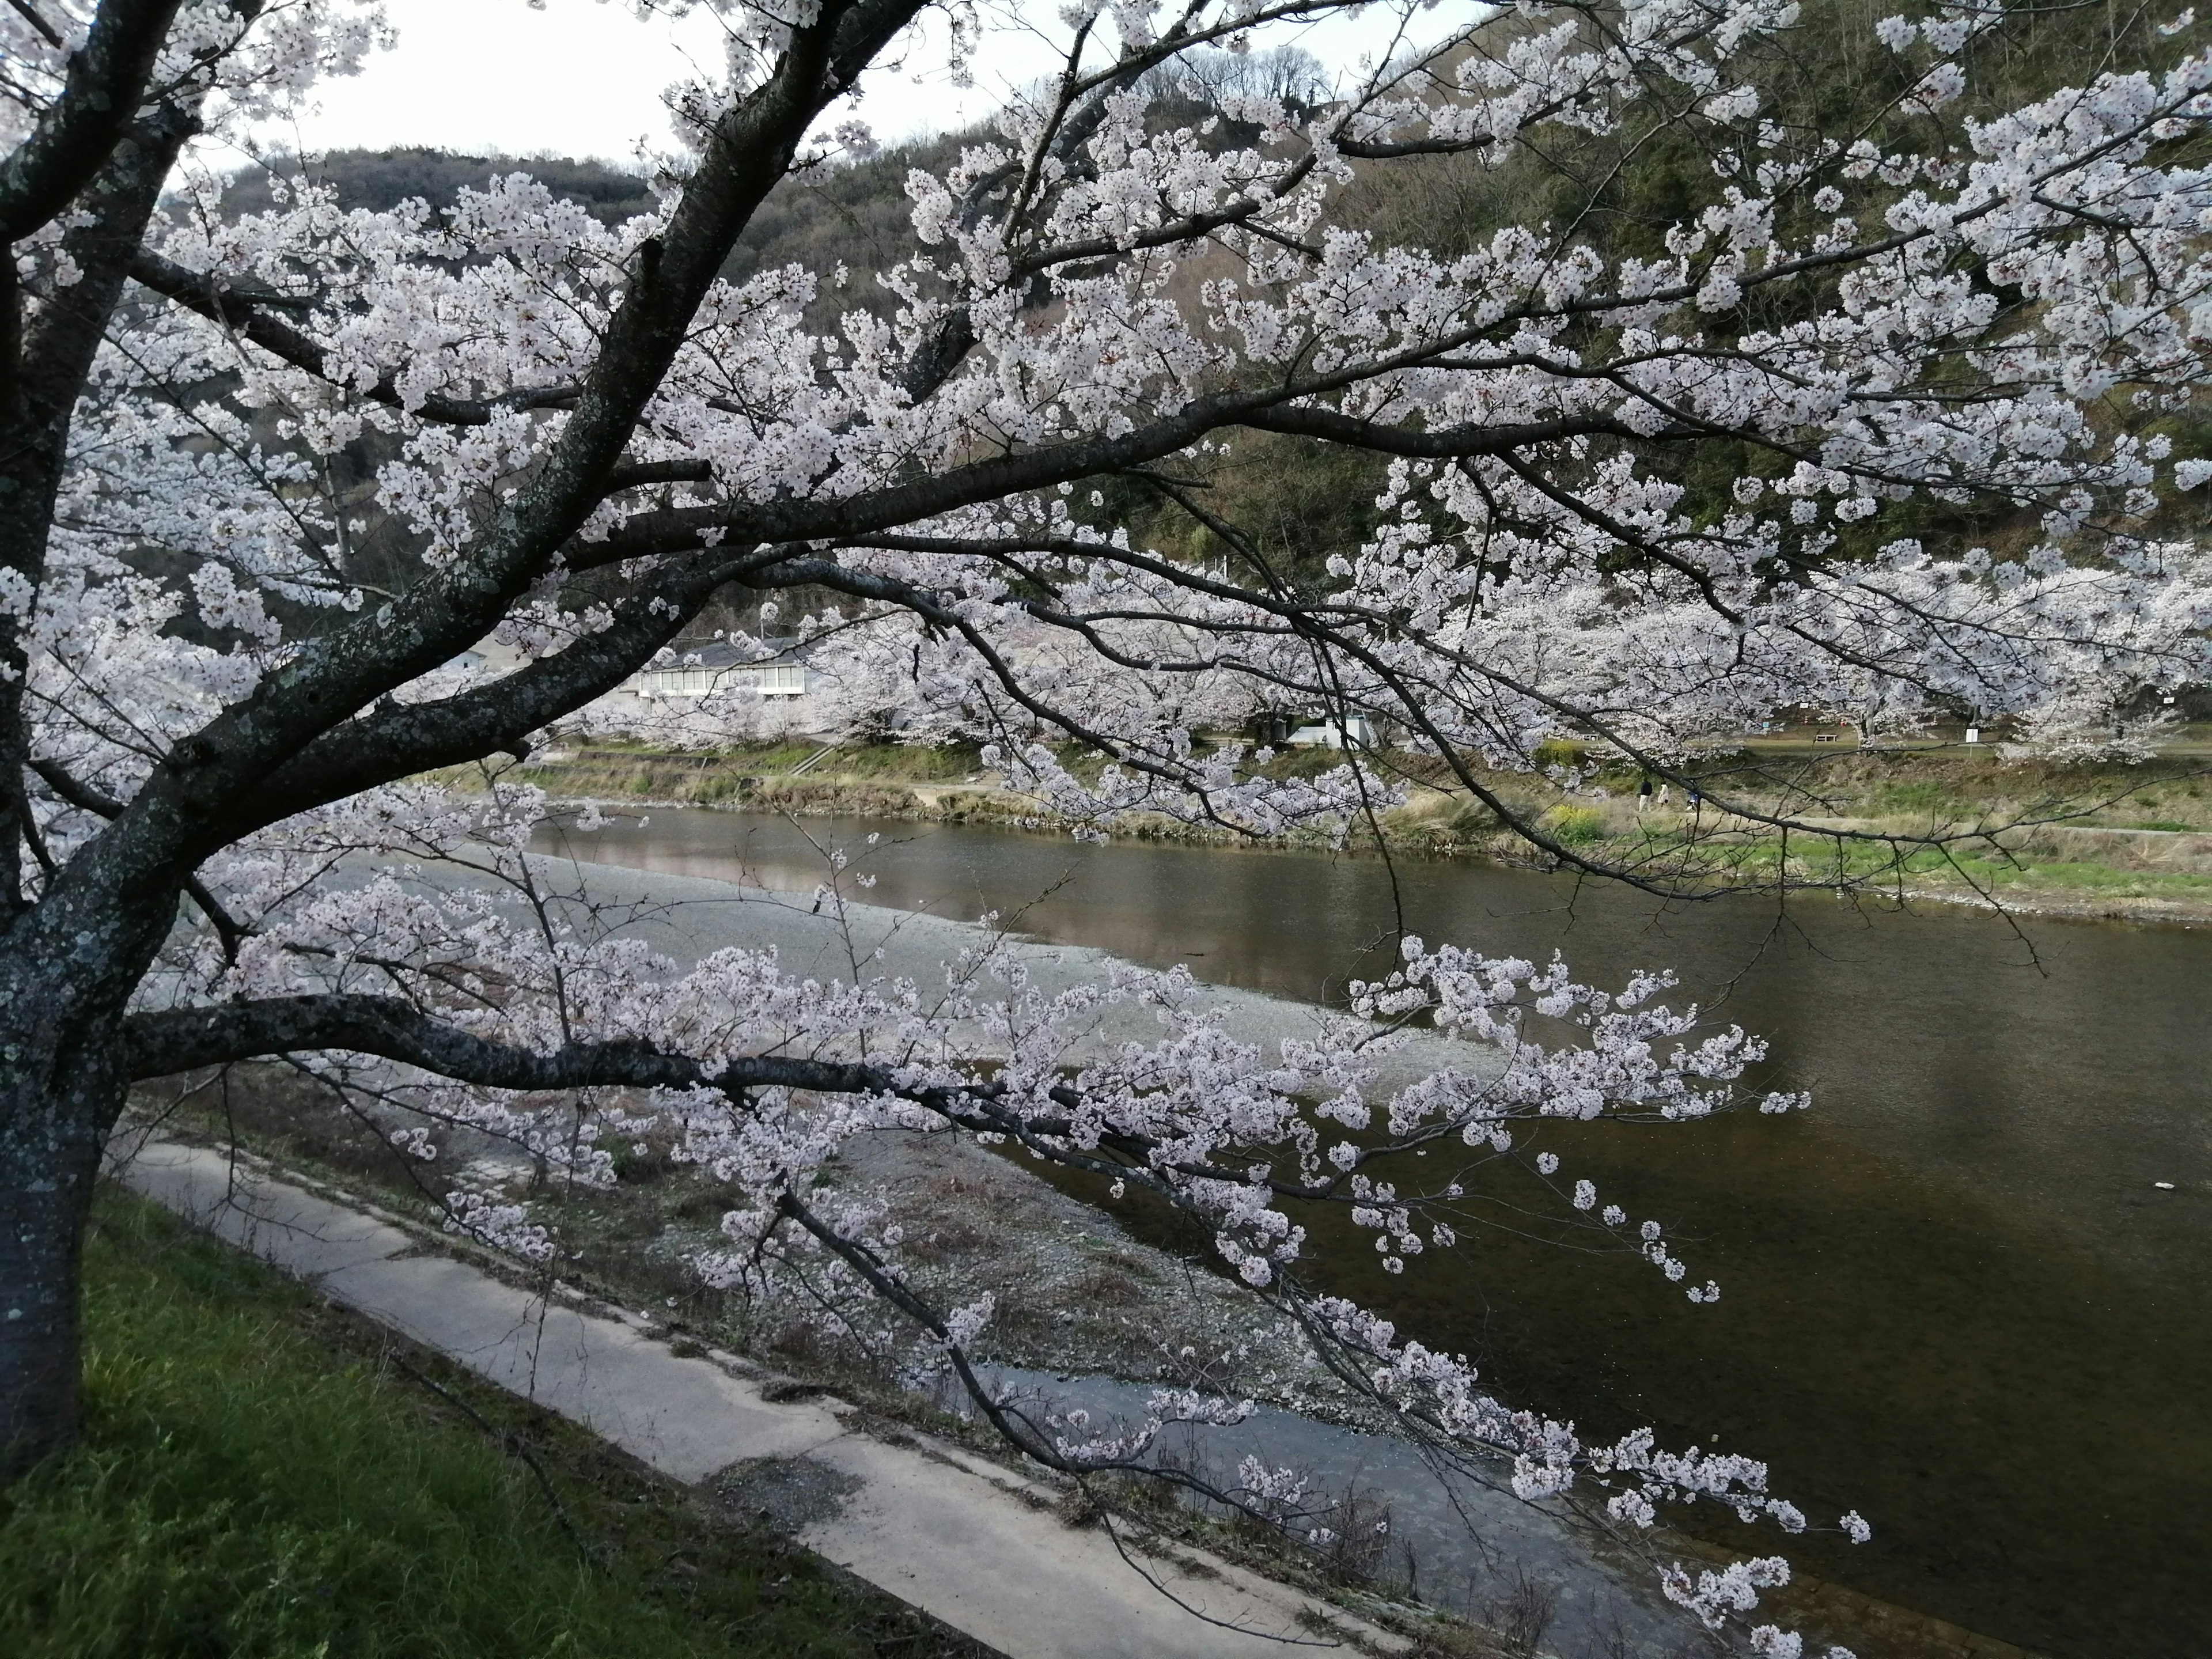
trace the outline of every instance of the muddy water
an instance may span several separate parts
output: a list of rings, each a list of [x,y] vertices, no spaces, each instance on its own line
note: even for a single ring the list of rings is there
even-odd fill
[[[1285,997],[1327,1001],[1395,926],[1502,953],[1565,952],[1582,976],[1604,981],[1634,966],[1672,966],[1692,996],[1773,1042],[1764,1083],[1815,1091],[1814,1113],[1680,1127],[1553,1132],[1548,1145],[1633,1212],[1666,1219],[1697,1276],[1723,1283],[1719,1305],[1694,1308],[1641,1263],[1575,1254],[1501,1200],[1463,1247],[1387,1279],[1364,1239],[1331,1254],[1333,1280],[1431,1340],[1477,1355],[1502,1391],[1574,1416],[1592,1431],[1650,1422],[1669,1440],[1712,1442],[1770,1459],[1777,1487],[1816,1514],[1856,1506],[1877,1525],[1876,1541],[1856,1550],[1802,1542],[1791,1553],[1814,1571],[1993,1636],[2075,1659],[2203,1659],[2212,1645],[2212,930],[1998,920],[1943,908],[1915,915],[1856,910],[1827,899],[1662,907],[1645,896],[1470,866],[1132,844],[1089,848],[1057,837],[927,825],[665,811],[569,844],[580,855],[661,871],[805,889],[822,878],[812,838],[851,845],[879,830],[867,901],[966,918],[996,909],[1038,938],[1086,945]],[[1709,1517],[1717,1540],[1753,1547],[1764,1535]]]

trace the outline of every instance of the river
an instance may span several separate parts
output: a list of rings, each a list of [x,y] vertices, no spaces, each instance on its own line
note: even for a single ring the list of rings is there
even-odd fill
[[[1680,992],[1773,1042],[1759,1084],[1814,1090],[1814,1112],[1656,1127],[1547,1126],[1547,1141],[1632,1213],[1664,1219],[1692,1272],[1724,1287],[1717,1306],[1692,1306],[1642,1262],[1577,1253],[1519,1218],[1386,1278],[1369,1248],[1332,1250],[1324,1276],[1432,1343],[1476,1356],[1499,1391],[1608,1432],[1648,1422],[1674,1444],[1693,1440],[1768,1459],[1778,1490],[1817,1516],[1856,1507],[1877,1528],[1866,1547],[1794,1540],[1789,1553],[1811,1571],[1996,1638],[2072,1659],[2202,1659],[2212,1651],[2212,1081],[2206,1037],[2212,930],[2002,918],[1932,905],[1914,914],[1813,896],[1666,906],[1635,891],[1474,865],[1130,842],[1088,847],[1060,836],[910,823],[773,818],[665,808],[635,823],[540,845],[632,867],[805,890],[824,873],[814,842],[858,848],[875,831],[866,902],[966,919],[995,909],[1040,939],[1085,945],[1283,998],[1327,1003],[1403,920],[1425,939],[1540,957],[1561,949],[1583,978],[1608,983],[1635,966],[1674,969]],[[1773,1536],[1708,1514],[1700,1529],[1734,1547],[1770,1548]],[[1324,1216],[1322,1242],[1365,1244]]]

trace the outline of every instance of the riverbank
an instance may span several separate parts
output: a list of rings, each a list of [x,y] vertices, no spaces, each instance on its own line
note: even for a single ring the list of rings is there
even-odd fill
[[[1111,1536],[1067,1515],[1046,1522],[1066,1495],[1019,1471],[983,1462],[941,1438],[902,1431],[849,1401],[667,1332],[652,1321],[349,1195],[276,1176],[258,1159],[129,1132],[110,1143],[108,1173],[203,1231],[274,1267],[383,1338],[385,1354],[430,1356],[594,1437],[638,1484],[672,1486],[702,1509],[794,1541],[790,1555],[830,1581],[872,1586],[906,1604],[915,1639],[847,1641],[844,1655],[949,1652],[988,1659],[1272,1659],[1285,1639],[1310,1639],[1377,1659],[1414,1659],[1407,1640],[1139,1527]],[[787,1644],[752,1641],[743,1626],[700,1635],[683,1652],[781,1654]],[[532,1471],[527,1445],[483,1427]],[[590,1571],[590,1543],[572,1522],[569,1541]],[[345,1644],[348,1651],[381,1652],[373,1642]],[[549,1476],[539,1489],[559,1504]]]
[[[683,1659],[735,1650],[784,1659],[990,1659],[982,1649],[835,1571],[735,1509],[655,1476],[599,1439],[346,1311],[127,1192],[103,1190],[88,1233],[85,1273],[87,1424],[83,1444],[0,1493],[0,1650],[20,1659],[131,1659],[180,1654],[404,1656],[463,1652],[485,1659]]]
[[[1247,1450],[1311,1478],[1337,1541],[1320,1553],[1179,1505],[1141,1482],[1095,1482],[1091,1493],[1043,1492],[1038,1521],[1082,1530],[1103,1504],[1128,1547],[1191,1571],[1183,1596],[1212,1583],[1205,1559],[1230,1561],[1403,1638],[1407,1659],[1664,1659],[1701,1651],[1694,1626],[1657,1597],[1646,1561],[1616,1553],[1547,1507],[1527,1506],[1486,1484],[1443,1480],[1409,1445],[1337,1425],[1361,1415],[1235,1290],[1188,1260],[1136,1242],[1102,1214],[975,1147],[931,1147],[924,1159],[848,1159],[847,1178],[888,1177],[895,1218],[927,1231],[915,1282],[930,1289],[948,1258],[1002,1297],[991,1374],[1034,1409],[1086,1408],[1100,1425],[1139,1413],[1146,1388],[1163,1380],[1300,1403],[1314,1415],[1265,1408],[1242,1431],[1212,1431],[1169,1451],[1190,1467],[1218,1476]],[[644,1307],[635,1329],[680,1360],[725,1352],[759,1368],[764,1400],[841,1406],[875,1440],[909,1447],[909,1430],[1024,1483],[1036,1480],[951,1394],[915,1395],[876,1356],[796,1324],[756,1323],[696,1282],[669,1245],[706,1186],[694,1176],[633,1202],[634,1186],[583,1194],[538,1189],[535,1206],[568,1245],[554,1301],[564,1309]],[[296,1076],[257,1066],[233,1071],[224,1122],[165,1103],[163,1128],[244,1163],[238,1177],[250,1192],[275,1179],[414,1224],[413,1248],[477,1261],[484,1254],[435,1235],[436,1200],[369,1125],[331,1099],[301,1098]],[[802,1458],[781,1455],[732,1468],[693,1490],[674,1482],[635,1499],[681,1512],[707,1504],[709,1538],[661,1559],[689,1563],[720,1547],[775,1551],[782,1534],[836,1552],[817,1531],[842,1488]],[[1868,1659],[2043,1659],[2040,1656],[1802,1574],[1765,1598],[1765,1615]],[[990,1659],[949,1631],[830,1584],[824,1589],[851,1653],[854,1627],[895,1629],[899,1655]],[[522,1444],[550,1465],[557,1498],[573,1500],[576,1434],[550,1455],[550,1413],[512,1404],[491,1413],[493,1445]],[[1653,1544],[1665,1555],[1721,1568],[1743,1557],[1698,1539],[1661,1534]],[[779,1604],[794,1633],[748,1651],[811,1656],[805,1602]],[[611,1492],[640,1481],[600,1452],[597,1480]],[[665,1437],[676,1429],[666,1399],[640,1400]],[[526,1308],[495,1322],[512,1336],[540,1322]],[[32,1656],[143,1650],[32,1644]],[[879,1540],[878,1583],[908,1546]],[[201,1321],[225,1315],[181,1299],[174,1310]],[[336,1343],[332,1364],[364,1345],[357,1333]],[[318,1340],[335,1327],[327,1314],[298,1335]],[[325,1230],[317,1229],[307,1253],[326,1267]],[[536,1274],[514,1273],[526,1295],[547,1293]],[[1219,1654],[1221,1636],[1202,1626],[1199,1650]],[[1127,1593],[1141,1600],[1157,1594],[1132,1571]],[[402,1326],[439,1317],[410,1303]]]
[[[1640,797],[1638,774],[1598,765],[1571,745],[1559,745],[1559,763],[1592,767],[1571,794],[1530,774],[1489,773],[1484,785],[1559,838],[1608,862],[1653,872],[1683,872],[1717,887],[1853,883],[1877,899],[1954,903],[2029,915],[2195,924],[2212,921],[2212,763],[2191,750],[2136,764],[2008,761],[1996,748],[1959,744],[1893,750],[1774,742],[1700,760],[1698,775],[1753,811],[1790,814],[1816,829],[1787,841],[1753,820]],[[1029,830],[1052,827],[1042,802],[1005,787],[972,748],[788,743],[684,752],[612,743],[545,750],[508,775],[564,799],[592,799],[612,810],[689,805],[817,817],[865,817]],[[1541,868],[1552,862],[1443,782],[1435,765],[1398,756],[1408,799],[1378,819],[1383,846],[1393,854]],[[1139,815],[1116,827],[1127,837],[1220,844],[1237,839],[1219,829]],[[1311,749],[1279,755],[1268,770],[1293,776],[1340,763],[1341,755]],[[457,771],[447,780],[459,787],[481,787],[480,775]],[[1285,836],[1285,845],[1327,848],[1322,836]]]
[[[1249,1304],[1186,1256],[1148,1244],[1117,1219],[1054,1191],[1024,1169],[975,1149],[876,1163],[865,1146],[836,1174],[839,1181],[884,1185],[924,1273],[997,1287],[1002,1297],[997,1358],[1050,1376],[1096,1372],[1149,1379],[1168,1375],[1302,1406],[1326,1420],[1331,1402],[1304,1386],[1311,1375]],[[682,1263],[686,1244],[712,1240],[721,1200],[651,1146],[612,1193],[538,1194],[573,1256],[561,1268],[622,1305],[652,1308],[676,1339],[744,1345],[775,1365],[946,1433],[973,1432],[933,1403],[904,1395],[863,1356],[704,1291]],[[658,949],[682,961],[726,943],[776,943],[793,972],[833,971],[850,950],[887,949],[886,972],[906,972],[973,939],[973,927],[940,917],[870,912],[864,936],[848,942],[805,903],[713,883],[597,866],[587,872],[592,896],[617,916],[634,912]],[[238,1133],[291,1166],[319,1170],[415,1213],[434,1216],[433,1198],[368,1127],[335,1102],[283,1094],[282,1073],[235,1073],[227,1102],[204,1097],[193,1107],[206,1133]],[[1965,1632],[1844,1592],[1804,1583],[1785,1613],[1875,1659],[1964,1653]],[[1297,1004],[1223,989],[1241,1028],[1255,1038],[1294,1033],[1313,1013]],[[1425,1552],[1418,1567],[1426,1595],[1480,1613],[1506,1592],[1496,1583],[1439,1583],[1439,1562]],[[1335,1573],[1405,1573],[1399,1560],[1325,1564],[1285,1559],[1273,1571],[1314,1572],[1323,1589]],[[1097,952],[1027,947],[1038,975],[1095,972]],[[1605,1651],[1588,1624],[1575,1632],[1585,1651]],[[457,1146],[438,1172],[478,1155]],[[526,1172],[507,1170],[517,1196],[527,1189]],[[1373,1504],[1370,1497],[1347,1484],[1346,1500]]]

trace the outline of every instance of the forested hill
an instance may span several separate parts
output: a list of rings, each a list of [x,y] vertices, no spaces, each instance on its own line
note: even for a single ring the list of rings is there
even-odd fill
[[[788,179],[773,192],[739,240],[727,270],[732,276],[795,263],[826,275],[843,263],[854,276],[837,303],[848,306],[877,292],[872,274],[908,257],[915,249],[903,181],[911,167],[934,167],[950,158],[959,140],[946,137],[890,148],[859,164],[830,169],[816,179]],[[482,189],[491,179],[523,172],[610,226],[653,209],[655,202],[646,177],[600,161],[544,156],[522,158],[471,155],[426,148],[333,151],[313,163],[313,176],[335,188],[342,208],[385,211],[411,198],[439,209],[452,205],[464,188]],[[229,216],[265,211],[274,204],[268,173],[257,170],[239,174],[224,192],[223,210]]]
[[[988,135],[969,131],[904,141],[855,164],[836,166],[811,179],[787,180],[772,193],[741,237],[731,264],[731,275],[797,263],[826,276],[842,263],[853,276],[837,301],[844,307],[867,299],[876,284],[864,279],[916,252],[905,184],[909,170],[943,171],[964,144],[987,141]],[[645,175],[601,161],[552,156],[484,156],[410,146],[390,150],[338,150],[314,161],[313,176],[335,187],[341,208],[381,211],[416,198],[438,209],[452,205],[463,188],[482,188],[489,179],[520,171],[611,226],[653,208],[653,198]],[[1255,52],[1199,52],[1155,74],[1152,87],[1162,121],[1201,123],[1212,112],[1212,102],[1230,93],[1271,94],[1297,107],[1321,96],[1326,80],[1321,64],[1303,50],[1285,46]],[[230,216],[265,211],[275,204],[267,169],[240,172],[227,186],[222,209]],[[295,173],[298,164],[278,161],[276,172]],[[1240,129],[1224,128],[1223,142]]]
[[[463,188],[483,188],[489,179],[517,172],[527,173],[558,197],[580,204],[604,223],[613,224],[650,209],[653,203],[644,177],[600,162],[555,157],[509,158],[470,155],[428,148],[409,147],[386,150],[349,149],[331,152],[312,164],[312,177],[335,188],[342,209],[386,211],[410,198],[420,198],[434,207],[451,206]],[[274,204],[269,173],[254,168],[236,175],[226,190],[222,202],[226,214],[240,216],[268,210]],[[279,165],[282,173],[295,173],[297,167]]]

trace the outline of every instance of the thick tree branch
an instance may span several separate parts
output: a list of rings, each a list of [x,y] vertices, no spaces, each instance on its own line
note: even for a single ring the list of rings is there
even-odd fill
[[[74,808],[110,820],[121,815],[125,805],[79,781],[57,763],[33,756],[25,765],[45,783],[56,797]],[[182,886],[217,933],[227,961],[234,962],[247,930],[234,920],[196,873],[186,878]]]
[[[570,568],[581,570],[659,553],[688,550],[719,539],[758,543],[823,540],[859,541],[870,532],[909,524],[947,512],[1085,477],[1127,471],[1173,456],[1221,428],[1249,425],[1304,398],[1322,396],[1397,370],[1414,368],[1473,343],[1489,331],[1468,327],[1437,340],[1331,372],[1197,397],[1175,412],[1123,433],[981,459],[907,482],[848,496],[706,505],[637,514],[601,541],[578,543],[567,552]]]
[[[143,287],[222,325],[281,361],[386,407],[409,408],[393,381],[387,375],[366,386],[338,378],[329,370],[325,349],[300,328],[270,313],[270,310],[312,308],[313,301],[300,297],[243,289],[225,283],[210,273],[196,272],[142,246],[131,258],[129,276]],[[489,399],[462,399],[433,394],[409,409],[420,418],[440,423],[467,426],[485,425],[502,411],[560,407],[574,403],[580,389],[573,383],[519,390]]]
[[[720,1071],[635,1042],[573,1042],[545,1054],[476,1036],[396,997],[328,993],[132,1014],[123,1029],[131,1076],[146,1078],[284,1054],[334,1050],[372,1054],[477,1086],[525,1091],[607,1086],[736,1089],[776,1086],[862,1094],[878,1091],[887,1079],[877,1068],[769,1056],[739,1059]]]
[[[760,549],[739,557],[696,557],[677,569],[665,570],[620,605],[610,627],[580,636],[565,650],[532,661],[499,679],[441,700],[409,703],[387,701],[308,744],[270,775],[252,796],[237,802],[223,833],[234,836],[373,786],[435,768],[464,763],[499,750],[522,757],[530,734],[615,688],[652,659],[720,587],[787,555],[790,549]]]
[[[1075,1168],[1151,1181],[1147,1156],[1158,1144],[1147,1137],[1124,1133],[1103,1136],[1097,1157],[1064,1143],[1075,1127],[1069,1117],[1020,1112],[1007,1103],[1003,1085],[984,1078],[960,1088],[915,1087],[883,1066],[773,1054],[736,1056],[709,1064],[635,1040],[573,1041],[547,1053],[476,1036],[400,997],[347,993],[321,993],[140,1012],[127,1017],[122,1030],[129,1075],[140,1079],[278,1054],[324,1051],[372,1054],[475,1086],[522,1092],[610,1086],[714,1089],[732,1097],[752,1089],[777,1088],[906,1099],[969,1127],[1014,1135],[1042,1156]],[[1235,1181],[1249,1180],[1249,1170],[1178,1158],[1170,1166],[1188,1177]],[[1287,1195],[1318,1199],[1333,1195],[1336,1182],[1315,1187],[1277,1180],[1270,1187]],[[1048,1094],[1060,1108],[1073,1109],[1081,1100],[1072,1088],[1054,1087]]]
[[[42,115],[30,134],[0,165],[0,241],[21,240],[61,213],[108,161],[111,151],[137,118],[160,51],[180,0],[102,0],[83,47],[70,57],[61,96]]]
[[[1238,423],[1253,429],[1316,439],[1347,447],[1410,458],[1464,459],[1506,454],[1531,447],[1585,436],[1607,436],[1640,441],[1660,441],[1697,434],[1675,429],[1640,433],[1610,414],[1563,416],[1543,421],[1417,429],[1349,416],[1323,408],[1286,404],[1251,412]]]
[[[662,235],[640,246],[623,299],[556,444],[530,481],[504,501],[471,556],[301,652],[165,758],[125,813],[73,860],[54,887],[65,900],[80,892],[102,905],[143,903],[221,846],[235,805],[294,753],[383,694],[432,670],[484,635],[573,537],[604,495],[646,404],[661,383],[729,249],[768,192],[784,177],[813,118],[917,12],[921,0],[853,0],[825,5],[812,26],[796,31],[772,76],[716,119],[698,165]]]
[[[51,46],[59,49],[64,43],[64,37],[49,23],[29,0],[8,0],[12,8],[30,24],[36,33]]]
[[[675,459],[647,462],[626,462],[616,467],[609,476],[605,487],[608,494],[624,489],[678,483],[710,483],[714,476],[711,464],[702,459]]]

